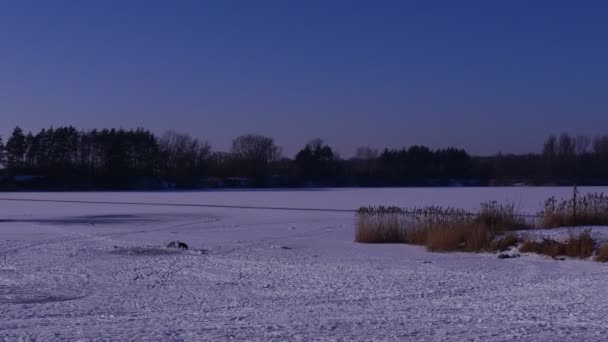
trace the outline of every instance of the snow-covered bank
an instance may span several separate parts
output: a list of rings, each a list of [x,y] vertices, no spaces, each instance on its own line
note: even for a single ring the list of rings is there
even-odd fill
[[[603,244],[608,243],[608,227],[598,226],[594,226],[590,227],[566,227],[547,229],[541,229],[522,231],[518,232],[518,235],[522,236],[523,238],[538,241],[545,239],[549,239],[561,242],[565,242],[572,236],[579,236],[582,232],[588,231],[592,239],[598,244]]]
[[[146,340],[157,341],[248,340],[469,340],[492,341],[517,340],[601,341],[608,332],[608,301],[604,295],[608,274],[607,265],[583,261],[555,261],[541,255],[502,260],[491,254],[431,254],[418,247],[403,245],[366,245],[353,243],[353,215],[348,213],[263,211],[252,210],[46,203],[0,202],[0,340]],[[2,196],[73,198],[125,201],[203,202],[336,207],[362,203],[369,204],[389,196],[387,204],[415,203],[418,199],[384,189],[391,195],[356,191],[226,193],[197,195],[193,193],[6,194]],[[440,192],[456,205],[468,202],[477,206],[489,193],[473,198],[454,192]],[[165,250],[162,246],[172,240],[187,241],[191,251]],[[433,196],[418,189],[421,203]],[[525,204],[531,213],[538,208]],[[401,198],[399,203],[388,202]]]

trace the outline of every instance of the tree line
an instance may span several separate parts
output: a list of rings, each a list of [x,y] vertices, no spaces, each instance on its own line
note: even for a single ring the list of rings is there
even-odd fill
[[[169,132],[159,137],[144,129],[126,130],[122,129],[78,130],[73,127],[62,127],[43,129],[35,134],[16,127],[5,143],[0,136],[0,164],[5,166],[0,172],[0,187],[5,190],[29,188],[34,189],[139,189],[233,187],[369,186],[498,185],[521,184],[608,184],[608,135],[592,139],[583,136],[575,137],[566,134],[548,137],[540,153],[521,155],[497,155],[489,157],[475,157],[458,148],[433,149],[423,146],[378,151],[367,147],[360,147],[353,158],[343,159],[328,145],[318,138],[310,141],[292,158],[285,157],[272,138],[250,134],[234,138],[229,152],[213,151],[208,143],[184,134]]]
[[[608,185],[608,134],[591,138],[587,136],[574,136],[564,133],[558,136],[552,135],[545,140],[540,153],[536,154],[515,155],[511,154],[499,154],[491,157],[475,158],[476,164],[474,176],[492,184],[506,184],[517,182],[539,185]]]

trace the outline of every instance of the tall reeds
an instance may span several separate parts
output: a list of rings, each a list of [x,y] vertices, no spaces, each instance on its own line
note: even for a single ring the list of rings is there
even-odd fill
[[[545,228],[550,228],[576,226],[608,225],[608,196],[600,193],[592,193],[580,196],[578,190],[574,188],[573,197],[567,200],[563,199],[558,200],[554,197],[549,198],[545,203],[543,210],[539,213],[540,221],[540,227]]]
[[[499,205],[495,202],[489,202],[482,205],[482,210],[476,214],[460,209],[439,207],[434,206],[409,210],[395,207],[363,207],[357,212],[355,241],[369,243],[386,242],[399,242],[426,246],[429,251],[467,251],[474,252],[502,248],[503,243],[498,245],[492,242],[499,235],[507,231],[526,228],[526,223],[516,216],[512,205]]]
[[[512,246],[520,245],[519,250],[523,252],[530,252],[547,255],[552,257],[563,256],[578,258],[590,258],[597,249],[595,260],[608,262],[608,243],[598,249],[588,229],[577,235],[571,234],[568,240],[564,242],[548,239],[523,241],[516,231],[534,228],[551,228],[569,226],[608,225],[608,196],[594,193],[581,196],[575,186],[572,198],[567,200],[558,200],[554,197],[547,200],[543,210],[535,217],[519,214],[512,203],[503,204],[493,201],[482,203],[477,213],[455,208],[433,206],[421,208],[408,209],[381,206],[360,208],[356,214],[355,241],[363,243],[405,243],[425,246],[429,251],[440,252],[458,251],[469,252],[492,251],[503,251]]]

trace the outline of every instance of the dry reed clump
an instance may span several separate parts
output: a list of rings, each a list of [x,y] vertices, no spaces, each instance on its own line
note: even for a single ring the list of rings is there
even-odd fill
[[[384,242],[401,242],[419,245],[425,245],[429,251],[459,251],[476,252],[502,249],[506,241],[497,244],[493,241],[498,231],[520,227],[519,223],[515,225],[514,219],[503,213],[501,207],[495,206],[493,211],[486,210],[482,220],[479,214],[473,214],[460,209],[437,207],[429,207],[409,210],[393,207],[368,207],[359,209],[357,213],[356,233],[355,240],[359,242],[375,243]],[[514,215],[512,209],[509,215]],[[510,222],[509,226],[504,222]]]
[[[544,239],[541,241],[535,241],[529,240],[525,241],[520,248],[520,252],[529,253],[533,253],[545,255],[552,257],[556,257],[565,254],[565,244],[556,241],[551,239]]]
[[[482,203],[479,213],[472,213],[459,209],[434,206],[409,210],[396,207],[366,207],[359,209],[356,215],[356,224],[355,241],[367,243],[403,243],[423,245],[430,251],[439,252],[460,251],[469,252],[492,251],[504,251],[523,242],[516,234],[509,232],[532,228],[534,224],[517,214],[513,204],[502,204],[494,201]],[[541,215],[541,223],[543,227],[552,227],[587,224],[608,224],[608,197],[601,194],[591,194],[579,198],[575,187],[573,200],[558,202],[553,197],[547,201]],[[522,252],[529,252],[546,255],[553,257],[564,256],[579,258],[588,258],[593,255],[595,245],[589,229],[576,236],[572,234],[566,242],[560,242],[550,239],[544,239],[540,241],[526,240],[518,249]],[[596,256],[597,261],[608,261],[608,244],[601,247]]]
[[[566,244],[566,255],[570,257],[589,258],[593,254],[594,246],[594,241],[591,236],[591,229],[587,229],[577,236],[571,234]]]
[[[577,236],[571,234],[569,238],[566,242],[560,242],[550,239],[542,238],[544,239],[541,241],[526,240],[520,248],[520,252],[527,252],[545,255],[552,257],[563,256],[567,256],[575,258],[588,258],[593,254],[594,246],[594,242],[590,234],[590,230],[586,230]]]
[[[485,250],[490,250],[491,242],[493,237],[491,233],[481,225],[473,222],[465,222],[462,221],[445,225],[441,225],[427,231],[426,246],[429,251],[438,252],[460,251],[469,252],[477,252]]]
[[[462,239],[461,237],[463,228],[470,220],[470,215],[463,210],[453,208],[431,207],[413,209],[409,214],[406,230],[406,242],[411,244],[422,245],[426,245],[428,249],[435,250],[456,250]],[[455,239],[459,241],[452,241]]]
[[[603,194],[593,193],[580,196],[575,187],[572,199],[566,200],[558,200],[554,197],[549,198],[544,205],[544,209],[539,213],[540,219],[540,226],[543,228],[550,228],[574,226],[608,225],[608,197]]]
[[[531,225],[521,215],[516,212],[514,203],[501,204],[496,201],[481,202],[481,208],[474,220],[489,230],[495,232],[501,232],[519,230],[531,228]]]
[[[429,251],[438,252],[458,251],[464,247],[465,231],[462,227],[436,226],[431,229],[424,231],[424,244]]]
[[[402,209],[395,207],[367,207],[358,210],[356,218],[357,219],[356,226],[355,241],[363,243],[392,243],[405,242],[405,230],[404,232]]]
[[[595,261],[600,262],[608,262],[608,244],[602,244],[604,245],[600,246],[594,259]]]
[[[405,235],[406,243],[421,245],[425,245],[428,250],[437,252],[452,251],[465,251],[476,252],[485,249],[491,238],[490,234],[481,226],[475,222],[474,215],[466,211],[461,209],[437,207],[427,207],[413,210],[409,213],[409,218],[406,222]]]

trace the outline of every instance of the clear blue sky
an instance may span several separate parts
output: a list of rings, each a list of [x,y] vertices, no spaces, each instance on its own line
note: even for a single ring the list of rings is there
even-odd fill
[[[547,134],[565,131],[576,134],[608,133],[608,2],[604,1],[286,1],[125,1],[6,1],[0,3],[0,134],[5,137],[16,124],[34,132],[45,126],[73,125],[79,128],[144,126],[159,134],[168,129],[189,133],[208,141],[218,150],[227,150],[233,137],[243,133],[257,133],[273,136],[289,156],[312,138],[321,137],[345,156],[351,156],[357,146],[394,147],[423,144],[433,147],[458,146],[477,154],[537,151]]]

